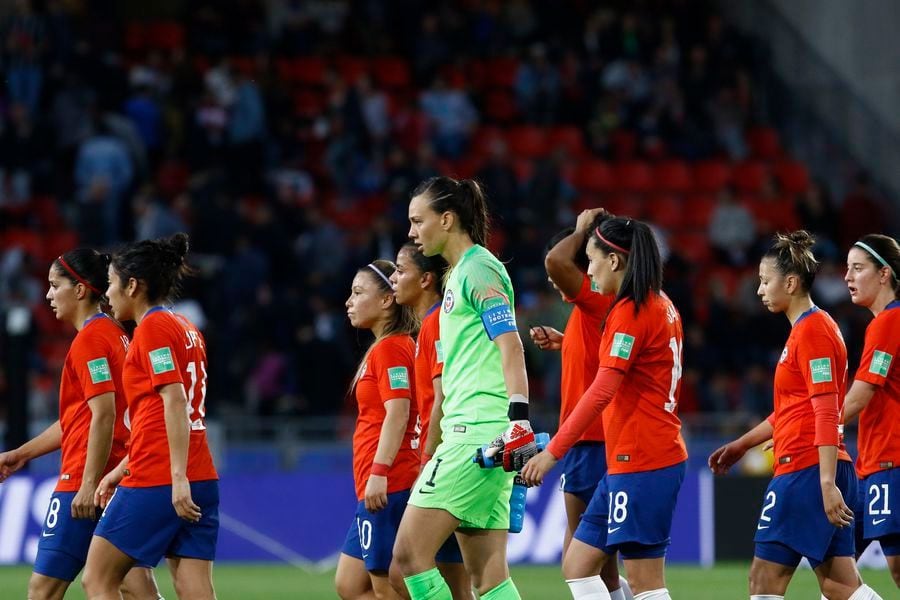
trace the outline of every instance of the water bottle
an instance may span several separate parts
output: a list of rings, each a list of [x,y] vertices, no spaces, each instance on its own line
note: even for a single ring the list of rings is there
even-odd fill
[[[528,487],[520,474],[516,473],[513,482],[513,486],[510,501],[510,518],[509,533],[519,533],[523,528]]]
[[[503,463],[503,450],[491,456],[486,456],[485,453],[489,447],[488,444],[477,449],[472,461],[477,464],[482,468],[489,468],[502,467]],[[535,434],[535,442],[539,452],[544,450],[549,443],[550,437],[548,433],[544,432]]]

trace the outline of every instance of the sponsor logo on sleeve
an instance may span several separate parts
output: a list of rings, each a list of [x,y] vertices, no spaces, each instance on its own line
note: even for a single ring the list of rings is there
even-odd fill
[[[436,360],[438,364],[442,364],[444,362],[444,358],[441,340],[435,340],[435,346]]]
[[[149,356],[152,370],[154,374],[160,374],[175,370],[175,365],[171,350],[169,347],[162,347],[149,352]]]
[[[87,362],[88,371],[93,384],[97,384],[112,381],[111,373],[108,361],[105,357],[101,357]]]
[[[410,389],[408,370],[406,367],[399,366],[397,367],[392,367],[387,369],[390,387],[390,389]]]
[[[888,354],[888,353],[876,350],[873,354],[869,369],[869,372],[882,377],[887,377],[892,361],[892,355]]]
[[[826,357],[811,360],[809,364],[810,368],[811,378],[813,384],[833,382],[831,359]]]
[[[618,332],[614,334],[613,341],[610,352],[610,356],[616,357],[626,360],[630,360],[632,350],[635,339],[634,337],[624,333]]]

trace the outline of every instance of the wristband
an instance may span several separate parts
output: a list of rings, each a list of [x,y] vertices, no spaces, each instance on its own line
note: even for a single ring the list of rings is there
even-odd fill
[[[527,420],[529,419],[529,408],[528,399],[524,396],[520,394],[514,394],[509,398],[508,416],[510,421]]]
[[[370,475],[375,476],[387,476],[390,468],[390,465],[387,464],[374,462],[370,471]]]

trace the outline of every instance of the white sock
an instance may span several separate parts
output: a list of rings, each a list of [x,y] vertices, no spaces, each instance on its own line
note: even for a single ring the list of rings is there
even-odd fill
[[[667,588],[659,588],[661,589],[652,590],[640,593],[634,596],[634,600],[672,600]]]
[[[634,596],[632,591],[628,582],[624,577],[620,575],[619,577],[620,591],[622,593],[621,600],[634,600]]]
[[[572,594],[574,600],[612,600],[608,590],[599,575],[595,575],[590,577],[566,580]]]
[[[626,600],[626,596],[621,588],[613,591],[609,591],[609,593],[611,600]]]
[[[776,595],[751,595],[749,600],[784,600],[784,596]]]
[[[880,596],[871,588],[867,584],[863,584],[850,596],[849,600],[882,600],[881,596]]]

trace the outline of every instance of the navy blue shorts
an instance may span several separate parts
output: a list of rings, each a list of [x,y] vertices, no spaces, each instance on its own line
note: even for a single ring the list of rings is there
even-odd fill
[[[886,555],[896,555],[900,554],[897,547],[891,547],[891,554],[886,547],[885,540],[888,546],[893,546],[900,534],[900,500],[897,496],[900,492],[900,468],[892,468],[874,473],[859,482],[859,495],[861,512],[857,514],[858,523],[862,525],[864,540],[879,540]]]
[[[791,567],[796,567],[802,557],[806,557],[814,568],[829,558],[837,556],[854,556],[854,526],[841,528],[836,527],[829,522],[825,513],[820,484],[819,465],[814,465],[802,470],[774,477],[767,488],[754,539],[756,543],[755,557]],[[857,497],[857,481],[852,464],[846,461],[837,461],[836,483],[849,507],[853,508],[853,499]]]
[[[365,509],[365,501],[359,501],[354,519],[349,529],[341,552],[349,556],[362,560],[365,564],[367,571],[380,572],[387,572],[391,563],[393,548],[399,526],[410,495],[410,489],[388,494],[388,505],[374,514]]]
[[[610,555],[618,551],[624,559],[658,558],[665,556],[670,540],[671,525],[677,499],[686,471],[686,461],[666,468],[637,473],[609,474],[603,477],[574,534],[575,538]]]
[[[219,495],[218,480],[190,483],[192,500],[200,507],[202,518],[196,523],[185,521],[178,516],[172,504],[172,489],[170,485],[141,488],[119,486],[111,498],[98,523],[95,534],[106,539],[121,551],[135,560],[138,565],[156,565],[165,556],[214,561],[215,557],[219,525]]]
[[[97,522],[91,519],[74,519],[71,515],[71,504],[77,492],[54,492],[51,497],[38,544],[37,554],[33,570],[38,574],[66,581],[73,581],[84,566],[90,544]]]
[[[590,502],[600,481],[607,472],[606,447],[604,442],[579,442],[566,453],[561,462],[562,474],[560,478],[560,491],[578,496],[587,506]]]

